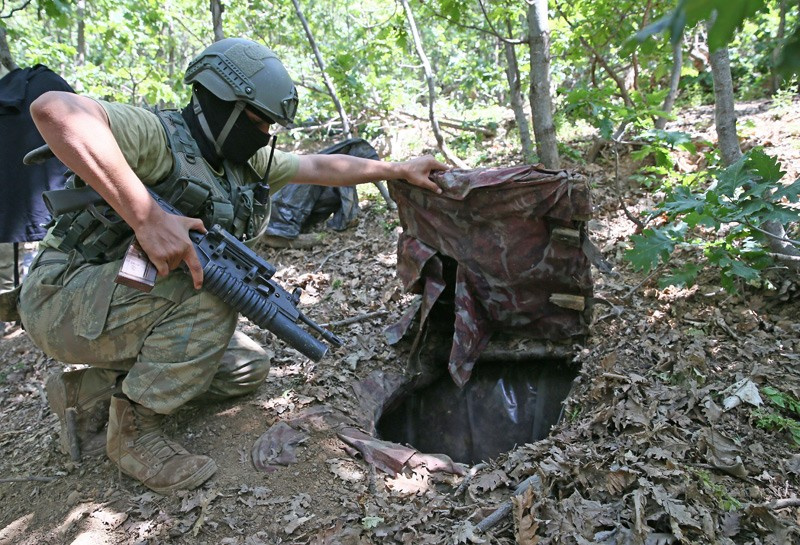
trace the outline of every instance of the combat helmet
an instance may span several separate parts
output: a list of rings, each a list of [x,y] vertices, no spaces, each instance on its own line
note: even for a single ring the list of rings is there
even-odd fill
[[[216,42],[208,47],[191,61],[183,78],[186,84],[199,83],[221,100],[243,102],[285,127],[293,122],[298,103],[298,95],[294,84],[286,69],[273,51],[262,45],[244,38],[227,38]]]

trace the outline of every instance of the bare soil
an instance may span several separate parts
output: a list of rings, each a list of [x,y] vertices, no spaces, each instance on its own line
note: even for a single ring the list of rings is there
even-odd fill
[[[297,462],[266,473],[255,469],[250,454],[255,443],[270,426],[324,405],[351,415],[355,409],[353,385],[377,370],[404,374],[406,347],[388,347],[381,331],[399,318],[411,300],[395,277],[397,216],[378,199],[363,200],[359,225],[341,233],[324,232],[323,243],[307,250],[262,248],[263,256],[279,268],[277,278],[285,287],[303,287],[303,308],[321,324],[358,316],[362,319],[333,329],[348,342],[319,363],[308,362],[244,320],[239,325],[274,354],[269,380],[252,396],[211,406],[185,408],[168,418],[167,432],[191,451],[212,455],[220,469],[200,490],[160,497],[120,473],[104,456],[73,463],[58,450],[58,424],[43,394],[44,377],[61,366],[38,350],[20,328],[3,336],[0,348],[0,544],[271,544],[468,543],[659,544],[663,543],[778,544],[800,543],[799,452],[788,431],[759,427],[759,410],[775,409],[766,398],[760,409],[750,404],[752,387],[772,386],[800,400],[800,317],[797,280],[784,271],[771,271],[772,287],[744,287],[738,296],[724,292],[713,269],[693,289],[659,289],[653,280],[632,273],[621,257],[635,225],[626,218],[618,198],[635,214],[657,198],[626,179],[631,160],[624,154],[619,174],[609,153],[591,165],[574,165],[592,180],[596,212],[591,227],[593,239],[615,268],[611,276],[595,272],[597,304],[591,338],[575,351],[580,373],[565,404],[564,417],[544,441],[520,446],[478,466],[465,477],[416,468],[391,477],[354,455],[328,426],[311,427],[296,450]],[[800,163],[800,107],[779,111],[767,101],[743,105],[739,122],[745,148],[760,144],[779,157],[794,180]],[[701,108],[683,114],[680,129],[713,141],[713,109]],[[515,487],[525,480],[531,485],[515,499],[511,513],[482,534],[474,526],[510,498]],[[496,165],[512,162],[498,144]],[[745,400],[732,407],[737,390]]]

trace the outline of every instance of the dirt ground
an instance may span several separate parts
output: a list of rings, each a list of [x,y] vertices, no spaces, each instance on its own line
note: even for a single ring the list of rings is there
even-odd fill
[[[788,432],[758,427],[759,414],[771,405],[754,406],[753,388],[771,386],[800,399],[800,317],[797,279],[780,270],[770,274],[774,286],[764,289],[747,288],[735,296],[721,290],[715,271],[707,271],[693,289],[658,289],[654,281],[632,273],[621,257],[634,226],[620,208],[618,191],[631,212],[646,208],[654,198],[633,183],[617,183],[613,159],[607,152],[593,165],[573,166],[591,179],[596,213],[590,225],[593,238],[615,271],[610,276],[594,271],[597,299],[591,338],[575,352],[579,374],[564,405],[564,417],[546,440],[523,445],[465,471],[467,476],[432,471],[431,464],[405,469],[393,477],[369,464],[338,437],[328,418],[307,418],[319,409],[352,416],[361,409],[353,385],[370,377],[404,374],[406,345],[387,346],[382,328],[398,319],[411,300],[396,277],[397,215],[378,198],[364,199],[358,225],[342,233],[323,231],[322,243],[306,250],[262,248],[264,257],[278,267],[278,282],[304,288],[303,307],[314,320],[331,325],[347,344],[316,364],[304,359],[244,320],[240,325],[274,355],[269,380],[252,396],[211,406],[186,408],[168,418],[167,432],[191,451],[212,456],[220,469],[201,489],[171,496],[158,496],[122,474],[103,456],[74,463],[58,449],[58,421],[48,408],[43,389],[44,377],[61,366],[34,347],[22,329],[9,332],[0,345],[0,544],[351,544],[392,543],[695,544],[800,544],[800,450]],[[744,147],[763,144],[780,158],[794,180],[800,164],[800,107],[779,112],[767,101],[741,106],[740,128]],[[296,423],[304,415],[303,436],[294,443],[297,462],[260,471],[254,467],[250,451],[273,423]],[[713,141],[713,109],[700,108],[684,114],[681,129]],[[506,502],[523,481],[529,486],[516,497],[509,514],[483,532],[476,527]],[[497,149],[497,164],[509,164],[508,150]],[[351,324],[334,324],[357,316]]]

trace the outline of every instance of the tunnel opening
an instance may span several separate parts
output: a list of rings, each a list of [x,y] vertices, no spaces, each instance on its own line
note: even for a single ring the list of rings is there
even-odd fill
[[[566,359],[544,359],[524,362],[493,362],[476,366],[469,381],[463,388],[459,388],[446,373],[420,388],[413,389],[386,408],[377,424],[377,435],[384,440],[409,445],[423,452],[445,454],[457,462],[472,465],[493,458],[518,446],[538,441],[547,437],[552,426],[558,422],[577,371]]]

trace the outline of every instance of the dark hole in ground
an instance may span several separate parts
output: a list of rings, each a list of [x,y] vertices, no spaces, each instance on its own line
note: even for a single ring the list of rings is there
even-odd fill
[[[476,366],[470,379],[463,389],[458,388],[447,373],[426,386],[412,392],[385,411],[377,426],[378,435],[382,439],[411,446],[422,452],[447,454],[455,461],[471,465],[492,458],[521,444],[534,442],[545,438],[561,414],[562,403],[568,394],[577,371],[564,360],[544,359],[525,362],[501,363],[481,363]]]

